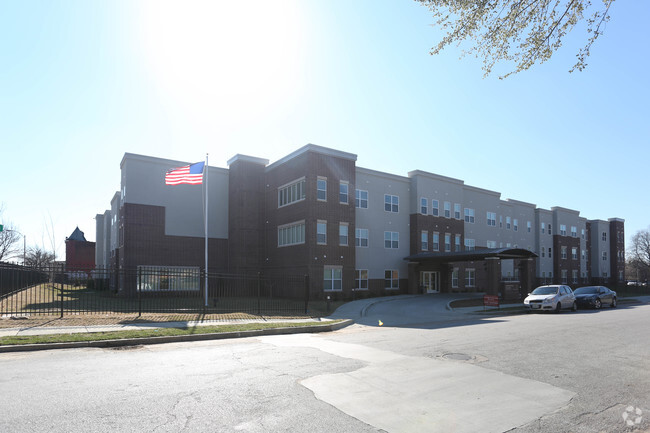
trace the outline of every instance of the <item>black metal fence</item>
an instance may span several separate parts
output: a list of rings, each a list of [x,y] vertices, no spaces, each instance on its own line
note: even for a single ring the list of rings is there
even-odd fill
[[[0,263],[0,315],[60,315],[126,313],[177,313],[199,314],[245,313],[255,315],[303,315],[309,313],[309,290],[306,276],[286,275],[268,276],[260,273],[239,275],[211,272],[207,274],[199,267],[163,267],[141,266],[136,269],[76,269],[72,270],[59,266],[37,269]]]

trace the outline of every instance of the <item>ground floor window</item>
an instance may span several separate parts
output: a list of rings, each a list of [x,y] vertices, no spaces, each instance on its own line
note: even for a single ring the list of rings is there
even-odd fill
[[[142,265],[137,267],[138,273],[138,281],[137,286],[139,291],[147,291],[152,292],[161,291],[200,291],[200,267],[190,267],[152,266]]]
[[[368,270],[362,269],[359,269],[355,270],[355,289],[360,290],[364,290],[368,289]]]
[[[561,277],[563,285],[568,283],[568,271],[566,270],[561,270]]]
[[[572,270],[572,279],[574,284],[577,284],[578,282],[578,271],[576,270]]]
[[[452,276],[451,280],[452,288],[458,288],[459,280],[459,270],[458,268],[454,268],[452,272]]]
[[[398,289],[399,287],[399,274],[398,270],[385,270],[385,288],[388,289]]]
[[[474,287],[475,285],[475,269],[470,268],[465,270],[465,286],[468,287]]]
[[[324,270],[324,274],[323,287],[325,291],[342,291],[342,267],[329,266],[325,266]]]

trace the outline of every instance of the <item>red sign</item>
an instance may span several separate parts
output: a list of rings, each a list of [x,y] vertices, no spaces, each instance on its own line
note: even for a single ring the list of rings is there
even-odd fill
[[[499,307],[499,299],[498,295],[484,295],[483,302],[484,300],[484,306]]]

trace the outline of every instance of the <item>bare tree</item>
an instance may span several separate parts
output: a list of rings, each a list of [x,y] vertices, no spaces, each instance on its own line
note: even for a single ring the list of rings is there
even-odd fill
[[[25,265],[33,268],[40,269],[46,268],[50,266],[54,263],[55,259],[55,255],[54,254],[43,249],[38,247],[29,247],[26,253]]]
[[[512,71],[499,78],[504,78],[512,74],[528,69],[536,63],[542,63],[551,58],[552,54],[561,47],[564,37],[580,22],[586,19],[587,42],[577,55],[577,62],[569,71],[582,70],[587,66],[586,60],[590,53],[591,46],[602,33],[610,17],[609,10],[614,0],[602,0],[602,6],[592,11],[591,0],[416,0],[431,10],[437,26],[447,31],[446,36],[431,50],[431,54],[437,54],[449,45],[471,40],[470,49],[462,51],[463,56],[468,54],[483,58],[484,76],[488,76],[497,62],[512,62],[516,65]]]
[[[17,256],[20,251],[19,243],[21,235],[18,231],[16,231],[12,223],[8,221],[3,222],[4,204],[0,204],[0,224],[3,224],[3,229],[0,233],[0,261],[5,261]]]
[[[637,275],[647,276],[650,272],[650,227],[649,229],[637,231],[637,233],[632,237],[632,241],[628,253],[630,266],[635,270]]]

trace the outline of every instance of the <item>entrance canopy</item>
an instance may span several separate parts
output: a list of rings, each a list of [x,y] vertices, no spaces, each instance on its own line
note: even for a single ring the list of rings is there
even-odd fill
[[[539,257],[530,250],[515,248],[493,248],[491,249],[483,249],[470,251],[450,252],[425,252],[412,255],[404,258],[410,262],[427,263],[438,263],[459,262],[485,260],[489,258],[508,259],[525,259]]]

